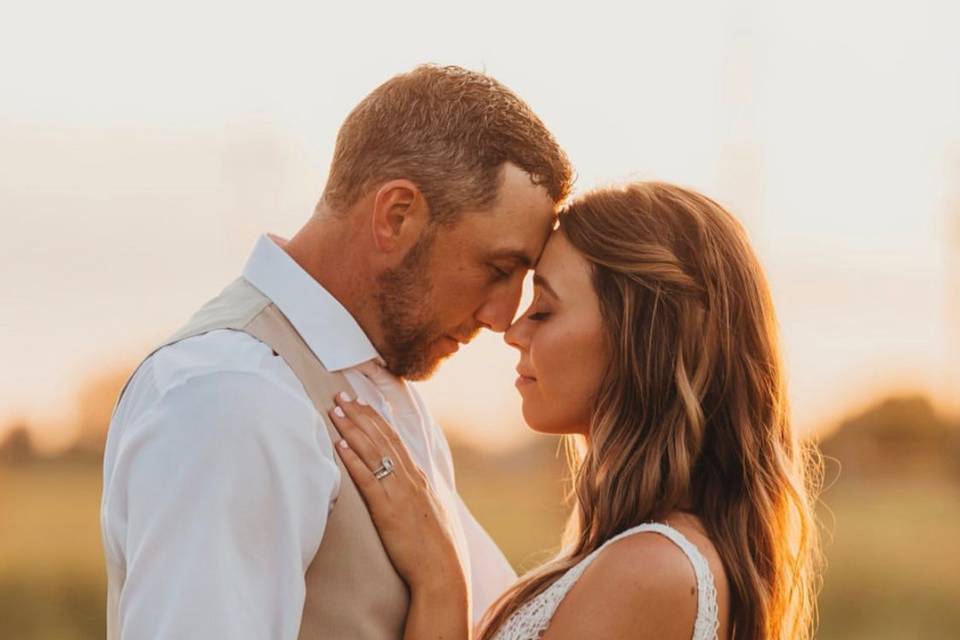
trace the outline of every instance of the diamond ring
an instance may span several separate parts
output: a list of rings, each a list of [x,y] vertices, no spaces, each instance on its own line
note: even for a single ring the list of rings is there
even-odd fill
[[[381,466],[372,472],[377,480],[381,480],[394,472],[394,468],[395,466],[393,461],[389,456],[384,456],[381,460]]]

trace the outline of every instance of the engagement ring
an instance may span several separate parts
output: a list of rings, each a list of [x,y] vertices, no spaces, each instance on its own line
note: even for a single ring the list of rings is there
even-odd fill
[[[377,480],[381,480],[394,472],[394,463],[390,457],[384,456],[381,460],[381,466],[377,469],[373,471],[374,475]]]

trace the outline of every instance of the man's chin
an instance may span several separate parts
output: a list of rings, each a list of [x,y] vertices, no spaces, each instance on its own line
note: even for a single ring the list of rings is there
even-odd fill
[[[426,380],[433,376],[441,364],[443,362],[458,351],[460,345],[457,341],[447,337],[443,337],[433,342],[429,347],[420,350],[421,358],[406,362],[401,371],[391,370],[395,375],[411,381],[421,381]]]
[[[438,368],[440,362],[430,363],[428,367],[421,369],[414,370],[402,377],[406,380],[413,382],[421,382],[430,379],[434,374]]]
[[[434,358],[432,360],[418,363],[407,367],[403,371],[390,370],[393,374],[406,380],[417,382],[426,380],[433,376],[440,364],[447,356]]]
[[[444,351],[438,353],[434,351],[429,359],[424,361],[416,366],[404,377],[409,380],[414,381],[423,381],[428,379],[434,375],[442,363],[456,352]]]

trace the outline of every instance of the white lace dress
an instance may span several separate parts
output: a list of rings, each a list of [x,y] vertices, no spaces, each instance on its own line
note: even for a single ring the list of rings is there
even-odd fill
[[[541,594],[517,610],[504,624],[496,635],[494,640],[537,640],[547,628],[558,606],[571,588],[595,558],[607,546],[618,540],[630,535],[643,532],[655,532],[668,538],[686,554],[695,571],[698,593],[698,606],[692,640],[716,640],[718,625],[718,609],[713,575],[705,558],[696,547],[677,530],[661,523],[646,523],[625,531],[610,539],[570,569]]]

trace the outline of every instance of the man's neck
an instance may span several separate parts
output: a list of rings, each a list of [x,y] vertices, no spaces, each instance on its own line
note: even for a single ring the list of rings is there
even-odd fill
[[[376,300],[372,293],[376,291],[374,277],[370,270],[362,240],[351,233],[351,225],[332,212],[319,209],[287,243],[277,242],[298,265],[330,293],[351,314],[374,345],[379,349],[380,337]]]

